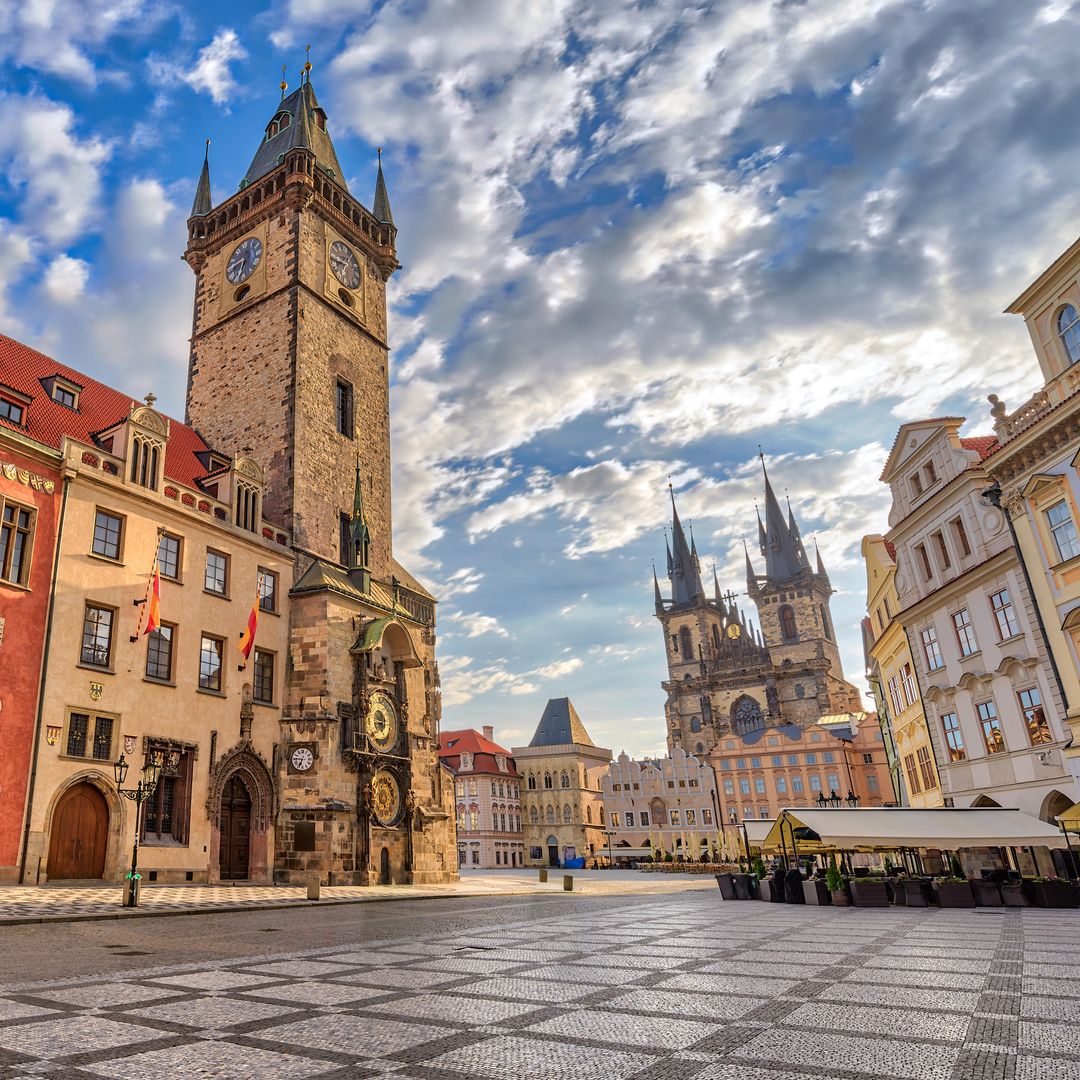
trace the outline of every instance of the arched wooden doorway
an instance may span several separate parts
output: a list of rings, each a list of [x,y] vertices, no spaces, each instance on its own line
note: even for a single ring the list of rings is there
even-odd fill
[[[108,836],[109,812],[105,797],[90,783],[82,782],[72,786],[61,798],[53,814],[47,871],[50,880],[82,880],[103,878]]]
[[[559,856],[558,839],[553,834],[547,837],[548,863],[550,867],[557,867],[560,865]]]
[[[221,880],[246,880],[249,876],[251,804],[251,797],[241,777],[236,773],[225,785],[222,795],[220,814],[220,840],[219,859]]]
[[[380,857],[380,884],[388,886],[391,882],[390,859],[390,854],[387,847],[382,847]]]

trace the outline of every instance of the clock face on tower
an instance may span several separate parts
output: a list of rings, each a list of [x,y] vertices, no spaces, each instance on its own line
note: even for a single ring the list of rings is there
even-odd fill
[[[311,749],[305,746],[294,748],[290,756],[290,762],[293,769],[299,772],[307,772],[313,765],[314,757]]]
[[[230,256],[227,264],[226,275],[229,281],[233,284],[241,283],[251,276],[261,260],[263,247],[261,241],[256,237],[251,236],[244,240],[238,245]]]
[[[387,753],[397,742],[399,726],[395,706],[389,695],[381,691],[376,691],[370,696],[365,722],[365,731],[376,750]]]
[[[330,245],[329,258],[332,271],[340,283],[348,289],[355,289],[359,286],[361,278],[361,271],[355,255],[349,247],[341,241],[335,241]]]
[[[373,815],[379,823],[385,826],[392,826],[400,815],[402,804],[401,789],[396,776],[387,770],[379,770],[373,777],[371,791],[371,806]]]

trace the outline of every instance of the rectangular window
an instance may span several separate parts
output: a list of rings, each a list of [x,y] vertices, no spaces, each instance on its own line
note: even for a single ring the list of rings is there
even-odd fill
[[[809,775],[808,780],[810,793],[821,792],[821,780],[818,774],[814,773]]]
[[[1019,692],[1018,697],[1031,744],[1036,745],[1053,742],[1053,738],[1041,704],[1041,697],[1037,688],[1033,687]]]
[[[968,557],[971,553],[971,548],[967,533],[962,518],[958,517],[951,522],[953,533],[956,539],[957,544],[962,557]]]
[[[681,824],[681,815],[679,810],[670,810],[670,825],[677,826]]]
[[[8,399],[0,397],[0,419],[6,420],[15,425],[22,425],[25,410],[22,405]]]
[[[799,762],[797,754],[788,754],[788,762],[789,766],[797,766]]]
[[[707,808],[702,810],[702,824],[710,827],[713,823],[713,815],[712,810]]]
[[[274,700],[274,677],[275,657],[273,653],[256,648],[254,652],[253,679],[252,689],[254,701],[263,704],[272,704]]]
[[[77,403],[77,395],[75,392],[58,382],[54,382],[51,395],[52,400],[70,409],[76,409]]]
[[[760,794],[766,794],[766,789],[765,780],[761,776],[754,779],[754,785],[755,793]]]
[[[878,779],[876,773],[868,773],[866,776],[867,785],[870,792],[875,794],[878,790]]]
[[[181,538],[164,533],[160,538],[157,553],[157,559],[159,571],[162,577],[174,580],[179,580],[181,567]]]
[[[199,689],[217,692],[222,692],[222,661],[225,643],[222,639],[204,634],[201,638],[199,672]]]
[[[1080,541],[1066,502],[1063,498],[1053,505],[1046,511],[1046,515],[1051,534],[1054,539],[1060,561],[1068,560],[1080,553]]]
[[[635,824],[635,813],[629,811],[625,813],[625,824],[627,828],[632,828]]]
[[[164,763],[156,788],[145,806],[142,833],[142,841],[187,844],[190,810],[190,775],[191,755],[185,751],[170,750],[166,747],[151,747],[151,753],[159,753]]]
[[[123,518],[97,509],[92,544],[92,553],[113,560],[120,560],[123,523]]]
[[[737,758],[736,761],[736,767],[739,769],[745,769],[746,767],[745,758]]]
[[[968,656],[978,651],[978,647],[968,610],[965,608],[955,613],[952,618],[960,650],[962,656]]]
[[[342,513],[339,516],[339,562],[347,568],[353,565],[353,543],[351,531],[351,519],[348,514]]]
[[[642,811],[640,814],[640,827],[648,827],[650,824],[650,820],[649,813]]]
[[[817,757],[816,753],[807,753],[805,756],[805,761],[807,765],[813,764],[817,764]]]
[[[992,701],[986,701],[976,706],[980,722],[986,750],[989,755],[1004,752],[1006,748],[995,705]]]
[[[751,757],[750,761],[752,769],[757,769],[761,768],[761,761],[760,757]]]
[[[932,577],[932,569],[925,545],[920,544],[915,546],[915,552],[922,572],[925,580],[930,581]]]
[[[696,825],[696,811],[692,809],[687,809],[685,812],[685,824],[689,826]]]
[[[354,428],[353,386],[341,379],[336,379],[336,425],[338,433],[348,438],[353,438]]]
[[[115,613],[114,609],[88,603],[85,607],[81,654],[81,663],[103,668],[111,668],[112,650]]]
[[[613,829],[618,829],[620,826],[620,815],[617,813],[612,813],[610,819],[610,827]]]
[[[925,746],[918,748],[917,755],[920,773],[924,789],[928,790],[937,787],[937,783],[934,769],[932,764],[928,747]]]
[[[739,779],[740,794],[747,795],[750,793],[750,783],[748,778],[744,777]]]
[[[835,762],[835,753],[831,751],[827,751],[822,754],[822,758],[823,762],[828,764]]]
[[[1002,640],[1018,635],[1021,630],[1007,589],[1003,589],[989,596],[999,635]]]
[[[927,462],[923,469],[923,472],[928,486],[936,483],[937,479],[936,469],[933,462]]]
[[[802,794],[804,789],[802,774],[794,774],[791,778],[791,782],[792,792],[795,794]]]
[[[943,536],[942,532],[938,531],[931,536],[938,555],[942,568],[947,569],[951,567],[951,558]]]
[[[160,628],[148,635],[145,673],[147,678],[164,681],[173,681],[174,636],[175,626],[163,623]]]
[[[228,587],[229,555],[207,548],[204,587],[206,591],[221,596],[228,596]]]
[[[94,715],[73,711],[68,714],[68,730],[66,744],[67,756],[89,758],[102,761],[111,760],[114,755],[113,743],[116,726],[116,717],[107,715]]]
[[[951,762],[966,760],[966,752],[956,713],[949,712],[942,715],[941,721]]]
[[[774,755],[771,759],[771,763],[773,767],[777,768],[782,767],[783,761],[782,757],[779,755]]]
[[[30,562],[32,525],[34,520],[34,512],[29,508],[0,499],[2,510],[0,517],[0,580],[25,587],[28,577]]]
[[[922,790],[920,782],[918,770],[914,754],[907,754],[904,758],[904,765],[910,794],[915,795],[920,794]]]
[[[909,705],[915,703],[918,699],[917,685],[915,679],[910,663],[905,663],[901,669],[901,677],[906,703]]]
[[[782,776],[775,777],[775,785],[777,794],[782,795],[786,795],[788,790],[786,777]]]
[[[915,494],[918,495],[922,493],[923,489],[922,480],[918,473],[914,473],[910,478],[911,485]]]
[[[864,764],[873,764],[873,753],[862,753],[862,760]]]
[[[830,792],[839,792],[840,788],[839,774],[831,773],[827,775],[826,780]]]
[[[725,794],[730,795],[734,795],[734,782],[729,778],[724,778],[723,782],[723,786]]]
[[[943,666],[943,662],[935,628],[930,627],[921,631],[921,638],[928,669],[932,671],[937,670]]]
[[[261,567],[258,570],[258,586],[259,606],[262,611],[277,612],[278,573]]]

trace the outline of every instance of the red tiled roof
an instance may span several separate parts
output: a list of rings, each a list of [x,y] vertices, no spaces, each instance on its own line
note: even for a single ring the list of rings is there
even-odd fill
[[[33,399],[26,412],[24,426],[18,426],[0,418],[0,426],[23,433],[38,442],[59,449],[65,436],[90,445],[94,444],[94,433],[107,429],[129,416],[133,405],[140,402],[0,333],[0,383]],[[170,434],[164,466],[164,477],[188,487],[195,487],[197,479],[205,476],[207,470],[195,454],[210,449],[195,430],[170,418]],[[40,381],[54,375],[80,386],[78,412],[51,400]]]
[[[979,456],[979,460],[982,461],[988,457],[997,449],[999,444],[996,436],[974,436],[960,439],[961,446],[966,449],[978,451]]]
[[[464,752],[474,754],[474,766],[472,772],[492,774],[516,778],[521,777],[515,766],[512,754],[504,748],[485,738],[478,732],[472,729],[440,732],[439,758],[456,772],[460,765],[460,755]],[[496,754],[506,757],[506,772],[499,770],[495,760]]]

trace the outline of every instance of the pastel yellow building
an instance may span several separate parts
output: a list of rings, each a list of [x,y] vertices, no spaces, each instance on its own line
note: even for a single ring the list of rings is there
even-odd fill
[[[943,801],[934,754],[922,705],[919,681],[911,655],[906,630],[900,618],[900,603],[895,584],[896,572],[895,550],[885,538],[876,534],[863,537],[862,552],[867,575],[868,653],[872,681],[876,680],[875,694],[879,705],[879,719],[884,718],[893,750],[890,763],[894,791],[902,805],[919,808],[941,806]]]

